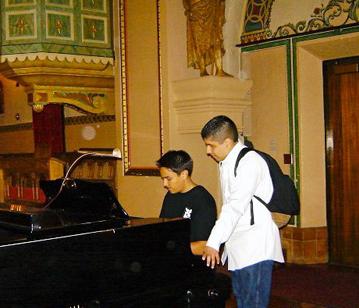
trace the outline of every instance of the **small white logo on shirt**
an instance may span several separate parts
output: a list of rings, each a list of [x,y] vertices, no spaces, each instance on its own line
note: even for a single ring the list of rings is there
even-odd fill
[[[189,218],[190,220],[191,217],[192,209],[190,209],[186,207],[185,210],[184,215],[183,213],[183,218]]]

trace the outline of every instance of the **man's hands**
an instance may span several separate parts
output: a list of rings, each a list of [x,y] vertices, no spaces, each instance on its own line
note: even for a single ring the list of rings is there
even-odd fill
[[[209,247],[210,246],[205,246],[202,256],[202,260],[206,262],[207,266],[213,268],[220,263],[220,261],[219,252],[213,248]]]
[[[206,243],[206,241],[195,241],[190,243],[191,247],[191,250],[194,255],[202,256]]]

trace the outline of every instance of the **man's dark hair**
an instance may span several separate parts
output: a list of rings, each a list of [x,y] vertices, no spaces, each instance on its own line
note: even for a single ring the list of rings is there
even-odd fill
[[[187,170],[188,171],[188,175],[191,176],[193,169],[193,161],[192,159],[188,153],[182,150],[171,150],[166,153],[158,160],[157,160],[156,164],[158,168],[164,167],[170,169],[174,172],[179,175],[183,170]]]
[[[238,131],[236,126],[234,122],[228,117],[223,115],[220,115],[213,118],[205,124],[201,131],[202,139],[206,139],[212,137],[217,141],[221,143],[227,138],[229,138],[236,142],[238,141]]]

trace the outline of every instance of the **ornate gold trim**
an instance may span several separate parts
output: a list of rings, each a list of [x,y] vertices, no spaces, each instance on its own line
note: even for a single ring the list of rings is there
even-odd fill
[[[87,88],[47,87],[29,87],[26,91],[28,95],[28,102],[36,112],[41,112],[46,104],[65,104],[80,111],[96,114],[103,113],[107,110],[107,106],[109,105],[107,91],[103,89]]]
[[[81,125],[93,123],[110,122],[114,122],[115,120],[115,115],[85,115],[83,116],[79,116],[67,117],[64,119],[66,127],[68,125]],[[8,132],[12,132],[26,130],[32,130],[33,126],[32,122],[27,122],[29,123],[13,124],[1,126],[0,127],[0,133]]]
[[[125,11],[126,1],[135,1],[133,0],[120,0],[120,47],[121,69],[120,73],[121,77],[121,88],[122,110],[123,122],[122,120],[123,130],[123,158],[125,175],[150,176],[158,176],[159,174],[157,167],[145,166],[133,166],[131,163],[130,142],[129,122],[129,109],[128,94],[127,57],[126,53],[127,49],[126,32],[125,26],[126,20]],[[161,67],[162,63],[161,58],[161,48],[160,25],[160,0],[154,0],[156,3],[156,12],[157,32],[158,76],[158,82],[159,86],[158,90],[159,100],[159,126],[160,154],[163,153],[163,108],[162,98],[163,100],[162,91],[162,76]]]
[[[64,56],[58,55],[51,55],[44,53],[26,56],[14,55],[11,57],[0,57],[0,72],[4,77],[14,80],[25,87],[28,95],[28,103],[32,106],[34,111],[39,112],[43,110],[44,105],[51,103],[62,104],[66,104],[74,108],[84,112],[97,114],[106,112],[107,106],[109,106],[109,93],[113,93],[114,82],[113,67],[110,61],[106,61],[89,57],[79,57],[71,55]]]
[[[102,64],[106,65],[109,64],[113,65],[114,59],[109,57],[89,56],[84,55],[62,54],[55,53],[37,52],[39,53],[22,54],[18,54],[0,55],[0,63],[7,62],[11,63],[17,61],[21,62],[30,61],[40,60],[41,61],[46,60],[59,62],[69,62],[73,65],[78,64],[78,65],[82,62],[89,64],[89,63],[96,64]]]
[[[2,126],[0,126],[0,133],[9,132],[21,131],[26,130],[32,130],[33,128],[33,127],[32,123],[24,123],[20,124],[13,124]]]
[[[275,39],[276,38],[284,38],[308,33],[321,32],[327,30],[339,28],[354,24],[358,24],[359,20],[358,12],[359,4],[357,0],[330,0],[324,7],[323,3],[313,8],[313,13],[306,19],[293,24],[291,22],[280,26],[276,29],[271,29],[270,25],[272,10],[272,6],[275,0],[251,0],[247,2],[246,13],[244,24],[244,31],[241,36],[241,45],[262,42]],[[262,22],[261,28],[254,30],[250,30],[251,22],[253,27],[253,24]],[[249,30],[247,33],[245,28],[249,25]],[[260,6],[265,9],[259,10],[258,8]],[[252,9],[256,7],[256,11]]]
[[[84,116],[80,116],[66,117],[65,120],[65,125],[80,125],[93,123],[110,122],[115,122],[117,116],[113,115],[86,115]]]

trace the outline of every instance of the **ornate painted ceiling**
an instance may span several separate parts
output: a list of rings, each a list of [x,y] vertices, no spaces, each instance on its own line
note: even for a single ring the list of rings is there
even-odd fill
[[[273,0],[248,0],[244,22],[244,29],[241,38],[241,45],[264,41],[272,39],[308,33],[357,24],[359,23],[359,0],[309,0],[303,1]]]
[[[49,103],[66,104],[89,113],[101,113],[105,111],[108,104],[108,94],[113,91],[113,62],[114,58],[112,32],[112,0],[0,0],[1,33],[0,40],[0,73],[7,78],[14,80],[25,87],[29,103],[35,111],[41,111],[45,105]]]

